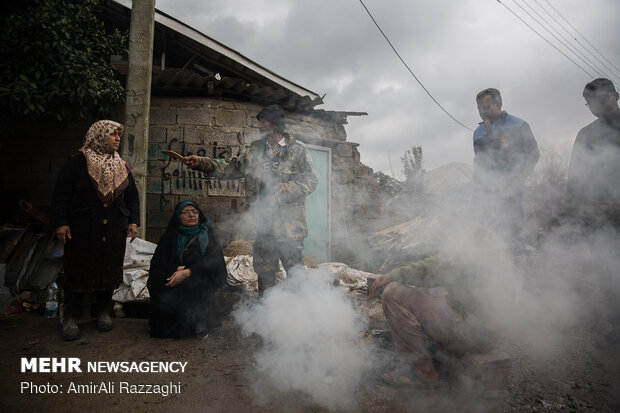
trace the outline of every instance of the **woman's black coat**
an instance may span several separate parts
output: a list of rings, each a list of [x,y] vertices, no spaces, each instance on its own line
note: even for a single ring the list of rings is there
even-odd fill
[[[159,242],[151,262],[147,284],[151,300],[150,333],[156,337],[180,337],[194,335],[204,335],[211,329],[220,325],[214,291],[226,285],[227,271],[221,247],[217,238],[215,228],[201,211],[198,224],[207,224],[209,243],[203,255],[198,240],[194,240],[184,251],[183,260],[184,266],[191,269],[191,275],[178,286],[166,287],[167,280],[177,269],[178,265],[176,261],[177,241],[179,233],[179,223],[175,213]]]

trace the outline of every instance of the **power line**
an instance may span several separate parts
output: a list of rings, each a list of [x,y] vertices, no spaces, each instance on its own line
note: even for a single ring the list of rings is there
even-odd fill
[[[602,61],[587,47],[572,33],[545,8],[538,0],[534,0],[541,9],[560,27],[574,40],[580,45],[582,49],[586,51],[591,56],[600,64],[607,70],[615,76],[618,75],[614,71],[614,69],[610,68],[606,63]]]
[[[559,42],[576,56],[590,68],[599,74],[606,77],[611,77],[607,73],[587,56],[571,43],[570,39],[568,39],[541,14],[531,5],[524,0],[521,2],[525,5],[543,21],[548,27],[548,28],[526,11],[524,10],[527,14],[550,34]],[[548,29],[552,29],[563,40],[561,40]],[[533,0],[538,4],[539,8],[540,6],[537,0]]]
[[[547,39],[543,36],[530,25],[511,9],[505,4],[501,2],[501,0],[496,1],[503,6],[535,33],[551,46],[564,56],[579,68],[590,77],[595,77],[582,67]]]
[[[453,120],[460,125],[468,130],[473,132],[473,130],[459,121],[444,108],[435,98],[422,83],[406,63],[397,51],[387,36],[383,31],[372,15],[371,13],[362,0],[359,0],[362,5],[373,22],[385,39],[391,48],[409,72],[417,82],[440,109],[444,112]]]
[[[546,2],[566,23],[588,43],[598,54],[610,64],[620,73],[620,69],[616,66],[606,57],[582,34],[551,4],[548,0],[545,0]]]

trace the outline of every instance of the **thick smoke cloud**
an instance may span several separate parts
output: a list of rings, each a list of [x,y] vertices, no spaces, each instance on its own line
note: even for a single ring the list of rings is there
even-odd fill
[[[256,355],[256,367],[260,377],[255,387],[257,399],[262,400],[274,392],[300,391],[312,397],[315,403],[330,409],[351,408],[355,406],[355,390],[370,367],[369,350],[361,340],[362,325],[343,289],[333,286],[333,276],[321,270],[314,270],[293,269],[287,281],[268,290],[260,300],[246,300],[233,314],[245,335],[257,334],[263,339],[263,345]]]

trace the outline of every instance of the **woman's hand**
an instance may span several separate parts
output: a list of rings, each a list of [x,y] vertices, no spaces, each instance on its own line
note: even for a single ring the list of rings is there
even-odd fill
[[[68,225],[65,225],[57,227],[56,231],[56,235],[59,240],[64,244],[66,244],[66,239],[71,239],[71,235],[70,228]]]
[[[390,274],[384,274],[386,275],[382,275],[376,279],[370,288],[368,292],[369,298],[373,299],[376,292],[379,288],[380,288],[384,287],[389,284],[392,280]]]
[[[138,229],[137,225],[134,223],[128,225],[127,237],[129,237],[131,238],[130,243],[132,243],[135,239],[137,237]]]
[[[170,277],[165,280],[169,281],[163,286],[172,287],[180,285],[183,281],[191,275],[191,269],[187,268],[181,266],[176,268],[178,269]]]

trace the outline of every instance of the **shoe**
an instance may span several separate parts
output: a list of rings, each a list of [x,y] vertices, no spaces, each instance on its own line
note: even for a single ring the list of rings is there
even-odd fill
[[[97,328],[102,332],[106,332],[112,330],[113,327],[113,323],[111,318],[109,314],[107,313],[102,313],[98,316],[97,321]]]
[[[76,323],[74,319],[70,318],[64,321],[62,325],[62,337],[64,341],[72,341],[77,339],[81,336],[79,328]]]

